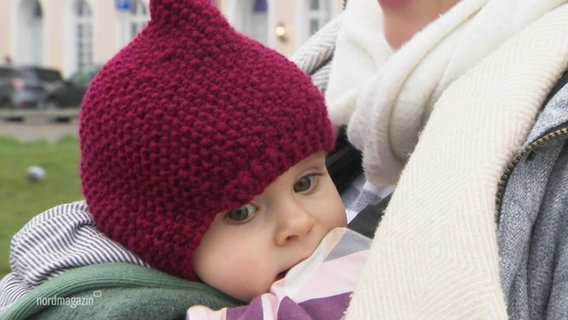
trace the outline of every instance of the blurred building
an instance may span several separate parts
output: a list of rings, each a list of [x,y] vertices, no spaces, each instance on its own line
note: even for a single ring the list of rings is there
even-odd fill
[[[149,17],[148,0],[0,0],[0,57],[3,61],[23,65],[38,65],[60,69],[65,76],[85,65],[104,63],[133,38],[143,27]],[[344,0],[213,0],[236,29],[287,55],[291,54],[316,30],[342,10]]]

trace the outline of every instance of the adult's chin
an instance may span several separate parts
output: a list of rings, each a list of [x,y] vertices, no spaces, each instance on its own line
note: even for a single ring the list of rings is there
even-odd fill
[[[378,0],[379,4],[384,8],[390,8],[401,7],[407,5],[412,2],[416,1],[418,0]]]

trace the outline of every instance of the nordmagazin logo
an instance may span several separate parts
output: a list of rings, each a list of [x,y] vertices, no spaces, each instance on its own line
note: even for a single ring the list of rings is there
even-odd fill
[[[57,295],[49,297],[40,297],[36,298],[36,305],[45,306],[67,306],[73,309],[79,306],[93,306],[95,299],[102,296],[102,292],[98,290],[97,291],[93,291],[92,295],[81,297],[58,297]]]

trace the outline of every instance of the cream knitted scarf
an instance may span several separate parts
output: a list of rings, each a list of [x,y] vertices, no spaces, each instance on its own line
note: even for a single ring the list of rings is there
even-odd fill
[[[509,160],[524,140],[548,91],[568,65],[568,7],[563,0],[463,0],[392,55],[377,32],[360,32],[361,28],[380,27],[381,22],[372,16],[381,16],[375,0],[356,0],[349,3],[339,35],[327,96],[332,119],[336,125],[348,124],[350,141],[364,152],[364,168],[369,179],[377,185],[395,183],[410,152],[410,156],[371,249],[371,257],[366,266],[348,312],[347,319],[506,319],[506,308],[500,287],[494,217],[497,183]],[[357,64],[361,69],[349,70]],[[419,138],[418,131],[426,124]]]
[[[363,165],[369,179],[378,187],[395,183],[410,154],[416,145],[419,133],[440,95],[450,84],[478,62],[495,50],[504,40],[508,39],[546,12],[557,6],[566,0],[463,0],[442,17],[423,30],[394,54],[382,36],[382,23],[380,9],[377,0],[358,0],[349,2],[339,34],[326,96],[332,121],[337,126],[348,124],[350,141],[364,153]]]

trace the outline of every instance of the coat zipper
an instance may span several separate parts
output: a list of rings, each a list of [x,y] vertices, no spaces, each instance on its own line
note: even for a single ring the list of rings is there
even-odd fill
[[[568,136],[568,127],[564,127],[553,131],[545,135],[533,142],[526,148],[522,152],[517,154],[509,163],[505,171],[501,177],[498,184],[496,198],[496,209],[495,218],[498,225],[500,221],[500,214],[502,203],[502,199],[504,195],[505,189],[506,184],[512,171],[517,164],[525,157],[529,156],[534,150],[543,145],[553,140],[564,136]]]

